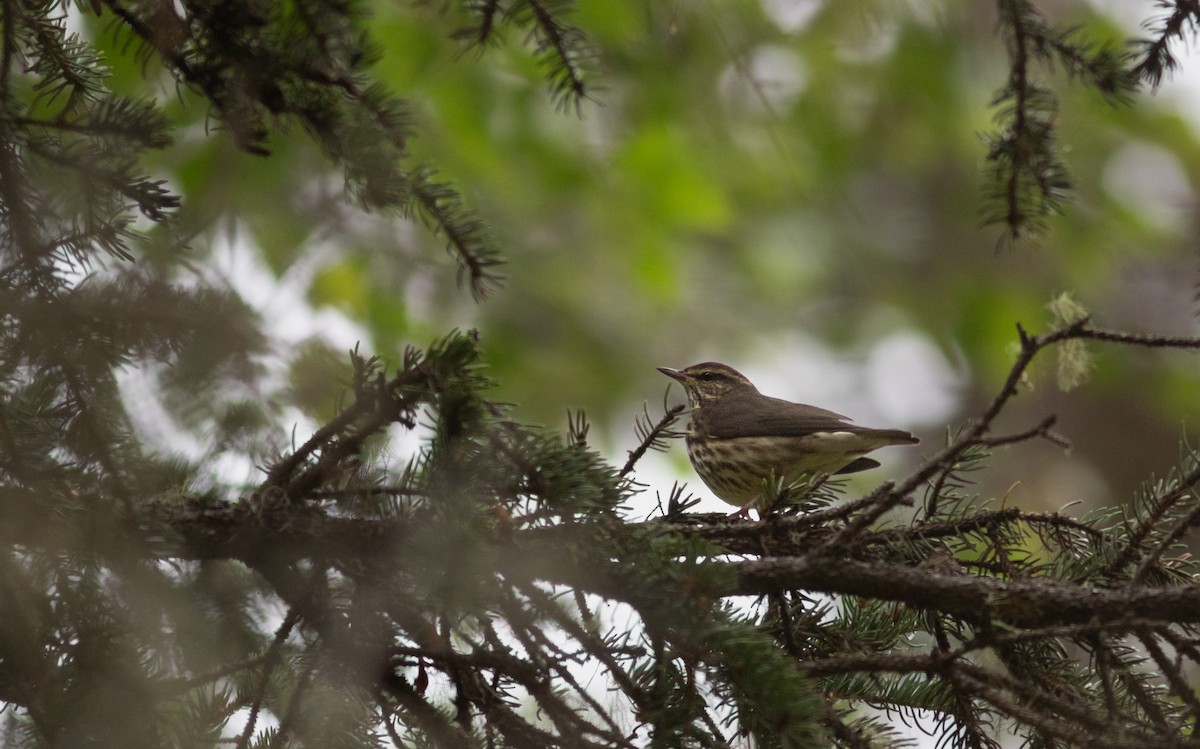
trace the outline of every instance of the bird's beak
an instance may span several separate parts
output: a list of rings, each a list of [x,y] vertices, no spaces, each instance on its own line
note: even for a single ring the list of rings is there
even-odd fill
[[[686,376],[681,372],[674,369],[663,367],[656,368],[662,373],[681,383],[685,382]]]

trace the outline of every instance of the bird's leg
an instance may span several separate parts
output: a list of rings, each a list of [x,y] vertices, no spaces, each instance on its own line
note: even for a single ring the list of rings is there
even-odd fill
[[[749,514],[751,507],[752,509],[753,502],[749,502],[742,506],[737,510],[729,514],[729,518],[735,518],[748,521],[751,519]]]
[[[804,501],[815,494],[833,475],[827,472],[804,474],[787,484],[776,487],[777,497],[763,516],[787,515],[794,514],[801,511]]]

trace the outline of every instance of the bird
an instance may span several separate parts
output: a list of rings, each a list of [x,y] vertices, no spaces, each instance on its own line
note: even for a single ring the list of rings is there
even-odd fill
[[[853,425],[847,417],[826,409],[763,395],[747,377],[728,365],[707,361],[680,370],[659,366],[659,371],[681,384],[693,409],[685,440],[691,465],[702,480],[719,499],[741,508],[737,514],[748,516],[747,510],[761,502],[769,486],[779,480],[785,486],[803,477],[853,473],[880,466],[879,462],[863,455],[885,446],[915,444],[920,440],[902,429],[876,429]]]

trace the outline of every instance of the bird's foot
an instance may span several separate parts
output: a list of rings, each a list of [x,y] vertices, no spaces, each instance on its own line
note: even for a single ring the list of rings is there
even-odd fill
[[[737,519],[750,521],[750,517],[751,503],[743,506],[733,513],[730,513],[728,517],[732,519],[736,518]]]

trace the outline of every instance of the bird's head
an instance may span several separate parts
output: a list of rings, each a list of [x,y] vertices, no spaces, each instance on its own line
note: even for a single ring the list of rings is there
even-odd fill
[[[714,362],[704,362],[679,370],[660,367],[659,371],[680,383],[683,387],[692,406],[699,407],[716,402],[731,392],[742,390],[757,391],[754,385],[743,375],[727,365]]]

